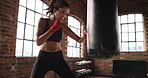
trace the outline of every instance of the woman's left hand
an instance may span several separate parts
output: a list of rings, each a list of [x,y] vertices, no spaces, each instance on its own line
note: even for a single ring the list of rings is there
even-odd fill
[[[87,32],[88,31],[84,30],[83,35],[83,36],[86,40],[87,36]]]

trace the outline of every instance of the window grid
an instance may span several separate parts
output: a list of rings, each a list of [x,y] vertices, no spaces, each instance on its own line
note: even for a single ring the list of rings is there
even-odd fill
[[[144,40],[143,36],[144,38],[143,23],[142,14],[127,14],[129,15],[125,15],[119,16],[119,20],[120,26],[119,24],[120,28],[119,26],[120,36],[120,45],[121,51],[128,52],[143,51],[144,51]],[[137,19],[138,18],[140,19]],[[139,27],[141,28],[138,28]]]
[[[68,41],[67,52],[67,56],[70,57],[81,57],[81,53],[80,52],[81,48],[79,47],[81,47],[80,43],[77,42],[69,37],[68,36]],[[70,30],[74,30],[72,31],[77,34],[79,37],[80,35],[80,22],[78,20],[71,16],[68,16],[68,26],[72,29]]]
[[[17,35],[16,42],[16,56],[36,56],[38,55],[39,47],[36,45],[35,40],[35,35],[34,35],[36,31],[37,25],[37,23],[40,17],[43,16],[43,12],[46,7],[47,9],[47,5],[40,0],[20,0],[19,6],[18,21]],[[36,7],[38,6],[42,7],[40,8]],[[41,5],[38,5],[39,4]]]

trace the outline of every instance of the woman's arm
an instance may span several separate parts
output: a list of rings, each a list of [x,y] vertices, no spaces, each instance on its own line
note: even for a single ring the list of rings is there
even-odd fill
[[[45,41],[46,43],[46,41],[52,34],[52,32],[48,30],[48,31],[43,34],[42,33],[45,26],[46,20],[45,20],[42,18],[40,18],[38,25],[36,36],[36,42],[38,46],[44,43]]]
[[[85,36],[81,37],[77,36],[66,24],[61,25],[63,26],[63,32],[73,39],[80,43],[84,42],[86,39],[86,37]],[[86,34],[86,33],[85,32],[85,34]]]

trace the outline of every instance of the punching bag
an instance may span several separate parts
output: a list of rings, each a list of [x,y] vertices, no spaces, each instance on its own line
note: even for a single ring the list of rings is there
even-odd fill
[[[115,56],[119,55],[119,48],[118,31],[118,18],[117,20],[118,15],[118,11],[117,4],[116,0],[87,0],[87,34],[88,32],[87,40],[87,50],[89,57],[99,59],[106,59],[111,58]]]

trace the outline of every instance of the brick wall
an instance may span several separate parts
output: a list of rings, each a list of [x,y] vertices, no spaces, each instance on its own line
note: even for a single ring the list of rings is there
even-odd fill
[[[15,54],[16,38],[17,24],[18,10],[19,4],[19,0],[0,0],[0,78],[29,78],[30,76],[31,70],[34,63],[36,59],[36,57],[16,57]],[[70,0],[69,3],[74,2],[75,2],[77,6],[73,5],[70,7],[75,11],[71,11],[71,15],[75,16],[77,18],[83,23],[85,22],[86,14],[86,5],[79,3],[77,4],[74,0]],[[77,68],[74,66],[74,62],[77,60],[82,60],[82,58],[68,58],[66,57],[67,49],[67,37],[64,33],[61,44],[62,42],[63,54],[65,59],[72,70],[74,70]],[[55,72],[51,71],[49,71],[45,76],[45,78],[59,78],[57,74]],[[77,9],[74,9],[75,8]]]
[[[29,78],[33,64],[34,64],[36,57],[15,57],[15,44],[16,36],[17,22],[18,10],[19,0],[0,0],[0,78]],[[146,44],[146,48],[148,48],[148,10],[148,6],[143,4],[144,5],[138,5],[132,4],[134,5],[119,6],[119,15],[123,14],[132,13],[140,13],[144,14],[145,33]],[[77,18],[83,23],[85,24],[86,20],[86,5],[85,5],[81,2],[78,0],[68,0],[68,1],[71,5],[71,15],[75,16]],[[99,74],[112,74],[112,60],[94,60],[94,73]],[[125,53],[121,53],[120,57],[119,58],[131,60],[141,60],[148,61],[148,52],[146,51],[144,52]],[[67,37],[64,33],[63,36],[63,38],[61,44],[62,42],[63,54],[65,59],[72,70],[76,70],[76,66],[74,66],[74,62],[77,60],[81,60],[84,58],[67,58],[66,55],[67,49],[66,45],[67,41]],[[58,76],[53,72],[51,71],[46,74],[45,78],[58,78]]]
[[[0,5],[0,51],[1,55],[14,55],[15,51],[15,46],[16,30],[17,23],[16,20],[17,22],[18,4],[18,0],[1,0]]]
[[[148,62],[148,9],[147,11],[148,7],[147,3],[142,3],[144,2],[138,3],[133,3],[139,0],[127,0],[128,2],[127,4],[126,0],[125,1],[125,3],[124,2],[124,1],[121,3],[120,3],[119,2],[119,7],[118,9],[119,13],[118,13],[119,15],[131,13],[142,13],[144,17],[144,24],[145,28],[144,26],[145,33],[144,31],[145,35],[145,45],[146,51],[142,52],[130,52],[132,53],[126,52],[122,52],[118,58],[116,59],[129,60],[140,60]],[[94,60],[94,73],[96,74],[109,75],[113,75],[113,71],[112,73],[113,69],[112,70],[113,63],[112,65],[113,60],[109,59],[110,60]],[[148,64],[147,66],[147,73],[148,71]],[[122,3],[127,5],[121,5],[120,4],[123,4]]]

